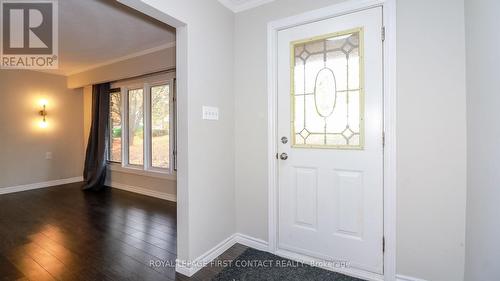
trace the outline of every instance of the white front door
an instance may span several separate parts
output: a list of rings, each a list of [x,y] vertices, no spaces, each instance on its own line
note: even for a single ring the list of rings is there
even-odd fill
[[[383,269],[383,75],[382,8],[378,7],[283,30],[278,32],[278,109],[279,213],[278,249],[321,260],[343,262],[350,268],[382,274]]]

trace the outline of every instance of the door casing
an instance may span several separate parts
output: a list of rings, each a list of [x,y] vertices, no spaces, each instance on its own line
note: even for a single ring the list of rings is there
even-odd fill
[[[385,249],[384,254],[384,272],[382,276],[358,270],[347,269],[340,272],[370,280],[396,281],[396,275],[396,131],[396,0],[351,0],[337,4],[268,23],[267,67],[268,105],[268,165],[269,169],[268,180],[268,209],[269,251],[278,255],[302,261],[314,261],[316,260],[298,254],[278,249],[278,168],[276,156],[278,144],[277,127],[277,37],[280,30],[347,14],[376,7],[382,7],[383,11],[384,36],[383,55],[384,79],[383,83],[384,115],[384,230]]]

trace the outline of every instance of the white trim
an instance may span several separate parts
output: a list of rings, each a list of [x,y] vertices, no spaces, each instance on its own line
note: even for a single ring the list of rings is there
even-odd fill
[[[235,242],[248,247],[256,249],[262,251],[269,252],[269,245],[266,241],[246,235],[245,234],[237,233],[235,237]]]
[[[272,2],[276,0],[251,0],[243,1],[242,3],[238,4],[231,0],[218,0],[221,4],[235,13],[238,13],[247,10],[252,9],[265,4]]]
[[[177,202],[177,197],[175,194],[171,194],[152,190],[140,187],[128,185],[111,181],[106,181],[105,185],[114,188],[126,191],[143,195],[156,198],[165,200],[173,202]]]
[[[19,192],[32,190],[37,189],[57,186],[67,184],[81,182],[83,181],[83,176],[78,176],[80,177],[75,177],[71,178],[55,180],[49,181],[17,186],[0,188],[0,195]]]
[[[396,68],[397,62],[396,33],[396,0],[386,0],[383,7],[384,12],[383,21],[385,28],[384,55],[384,129],[385,133],[384,162],[384,232],[385,242],[384,267],[385,281],[396,281],[396,216],[397,212],[396,208],[397,196],[397,147],[396,138],[397,134],[396,130],[397,126],[396,122],[397,118],[397,75]]]
[[[170,174],[166,172],[159,172],[155,170],[144,170],[141,168],[136,168],[133,166],[127,166],[123,167],[118,165],[111,164],[113,165],[107,165],[113,167],[108,169],[111,170],[109,171],[121,173],[141,176],[153,178],[163,179],[171,181],[175,181],[177,180],[175,174]]]
[[[143,147],[143,169],[147,171],[152,164],[152,157],[153,159],[152,150],[152,142],[153,134],[151,129],[152,127],[151,120],[152,113],[151,90],[151,85],[148,81],[143,84]],[[125,121],[130,123],[130,119],[129,114],[130,112],[130,108],[127,114],[128,118]],[[132,132],[128,131],[128,135]],[[130,153],[130,146],[129,148],[129,155]],[[171,152],[169,146],[169,152]]]
[[[189,267],[186,265],[181,261],[177,259],[176,260],[176,272],[188,277],[190,277],[194,275],[197,271],[195,271],[190,267]]]
[[[200,256],[193,261],[184,261],[177,259],[176,262],[176,271],[186,276],[191,277],[202,268],[210,263],[231,247],[238,243],[248,247],[253,248],[259,250],[268,252],[268,243],[260,239],[255,238],[250,236],[239,233],[235,233],[225,239],[217,245]]]
[[[141,0],[116,0],[120,3],[130,7],[135,10],[176,28],[176,66],[177,86],[176,93],[177,99],[176,124],[177,162],[177,228],[178,232],[177,239],[177,253],[181,258],[189,256],[190,235],[190,222],[189,211],[190,207],[189,192],[189,129],[190,97],[189,78],[188,67],[189,69],[188,56],[188,38],[190,34],[186,23],[177,18],[178,15],[171,15],[157,9]]]
[[[428,281],[424,279],[421,279],[413,277],[402,275],[397,275],[396,278],[397,281]]]
[[[174,47],[176,46],[176,42],[169,42],[164,44],[154,47],[133,53],[124,56],[109,60],[82,68],[72,71],[66,75],[64,76],[70,76],[78,74],[98,68],[116,63],[127,60],[146,55],[163,50]]]
[[[278,253],[277,240],[278,217],[277,210],[277,181],[278,169],[276,164],[277,142],[276,128],[277,122],[277,54],[277,33],[281,30],[293,27],[379,6],[383,7],[383,20],[386,31],[386,36],[384,44],[384,118],[385,138],[384,161],[384,234],[386,248],[384,254],[384,281],[396,281],[396,0],[351,0],[268,23],[267,47],[268,113],[268,166],[270,172],[268,176],[268,206],[269,252]]]
[[[395,0],[351,0],[321,8],[285,18],[268,23],[268,34],[271,33],[290,28],[335,17],[380,6],[385,6],[386,2]]]
[[[230,248],[236,243],[236,238],[237,234],[233,234],[218,244],[214,247],[203,254],[199,257],[192,261],[185,261],[177,259],[176,262],[176,271],[188,277],[194,276],[194,274]]]
[[[277,51],[277,35],[278,29],[275,23],[268,23],[267,42],[267,81],[268,103],[268,170],[269,168],[268,178],[268,240],[270,252],[276,252],[277,244],[276,238],[277,224],[277,217],[278,215],[276,207],[277,197],[277,180],[278,170],[276,158],[277,153],[277,55],[275,51]]]

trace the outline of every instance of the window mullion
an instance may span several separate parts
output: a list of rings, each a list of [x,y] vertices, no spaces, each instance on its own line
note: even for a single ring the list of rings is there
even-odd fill
[[[122,136],[122,167],[128,166],[129,160],[129,118],[128,107],[129,109],[128,102],[128,89],[124,87],[121,88],[122,109],[121,113],[122,123],[121,138]]]
[[[152,147],[151,120],[151,90],[149,84],[145,82],[144,87],[144,130],[143,134],[144,142],[144,170],[151,170],[152,166],[152,152],[151,145]]]
[[[107,162],[111,162],[113,160],[111,156],[112,155],[112,151],[113,133],[113,124],[112,113],[111,102],[112,104],[111,98],[112,94],[110,91],[109,96],[110,104],[108,107],[109,110],[108,123],[109,128],[108,135],[109,140],[108,138],[107,158]]]
[[[177,112],[176,103],[177,103],[176,92],[176,87],[175,78],[170,81],[170,107],[169,111],[170,117],[169,115],[170,127],[169,133],[170,145],[169,150],[170,156],[169,171],[171,175],[176,171],[177,167],[177,133],[176,135],[177,129],[176,125],[177,115],[176,117]]]

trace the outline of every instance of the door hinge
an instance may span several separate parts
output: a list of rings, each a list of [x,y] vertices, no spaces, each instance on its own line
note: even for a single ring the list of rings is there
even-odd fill
[[[385,41],[386,35],[386,30],[384,25],[381,30],[381,37],[382,41]]]
[[[279,155],[280,154],[276,153],[276,159],[279,159]]]
[[[176,171],[177,171],[177,151],[175,148],[172,153],[173,155],[173,170]]]
[[[384,148],[385,146],[385,132],[386,131],[382,132],[382,144]]]
[[[382,248],[384,254],[385,252],[385,235],[382,240]]]
[[[176,94],[177,84],[176,78],[174,78],[173,81],[173,90],[174,88],[173,93],[173,102],[177,102],[177,98]]]

